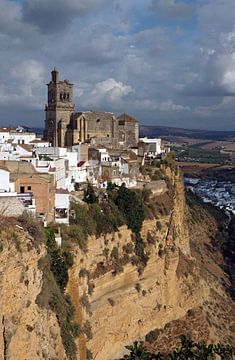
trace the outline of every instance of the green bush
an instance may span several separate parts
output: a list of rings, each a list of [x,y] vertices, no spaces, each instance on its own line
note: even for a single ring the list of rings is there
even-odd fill
[[[86,336],[88,340],[91,340],[93,337],[91,325],[91,323],[87,320],[83,326],[82,332],[83,330],[83,332]]]
[[[121,360],[170,360],[188,360],[186,359],[195,360],[199,359],[204,360],[211,360],[217,358],[214,356],[219,355],[221,358],[221,360],[233,360],[234,349],[229,345],[219,344],[215,345],[211,344],[207,345],[203,342],[195,343],[189,338],[185,336],[181,336],[181,345],[177,348],[171,351],[164,355],[159,352],[155,354],[148,351],[144,346],[142,342],[134,342],[134,344],[126,347],[129,350],[130,354],[124,356]]]
[[[147,342],[151,343],[150,344],[157,340],[158,337],[160,333],[160,330],[159,329],[155,329],[155,330],[150,331],[146,336],[145,338]]]
[[[68,282],[68,270],[69,266],[67,262],[66,263],[66,259],[68,259],[68,253],[65,257],[62,251],[58,247],[55,240],[54,230],[50,228],[45,229],[46,238],[47,238],[46,242],[48,254],[50,255],[50,268],[53,274],[58,285],[61,289],[63,292]]]
[[[98,198],[95,193],[93,186],[90,184],[88,184],[87,188],[84,193],[84,201],[90,204],[93,204],[98,202]]]
[[[65,295],[57,283],[57,281],[50,269],[51,265],[50,256],[40,259],[39,266],[43,274],[43,283],[42,288],[40,294],[36,297],[36,302],[40,307],[52,310],[56,315],[61,331],[61,336],[64,347],[67,355],[70,360],[74,359],[77,350],[74,338],[80,335],[80,327],[78,323],[74,322],[74,308],[71,301],[69,295]]]
[[[96,225],[94,221],[90,215],[89,217],[89,207],[87,204],[86,206],[76,203],[71,203],[71,210],[74,211],[75,215],[75,218],[71,217],[70,222],[71,224],[75,224],[80,226],[82,230],[82,232],[86,235],[84,236],[95,234],[95,231]]]
[[[144,220],[144,211],[143,202],[140,195],[139,195],[134,191],[126,188],[124,184],[117,190],[117,195],[115,199],[115,203],[125,218],[128,226],[135,233],[139,233],[142,227],[142,224]]]

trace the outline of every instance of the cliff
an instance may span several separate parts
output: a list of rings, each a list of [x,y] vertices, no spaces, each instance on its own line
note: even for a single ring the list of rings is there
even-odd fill
[[[37,303],[37,298],[42,289],[43,281],[43,274],[39,267],[39,260],[47,254],[44,245],[40,242],[37,243],[36,232],[33,237],[19,225],[18,221],[12,220],[0,219],[0,242],[1,246],[0,261],[0,348],[0,359],[6,360],[11,359],[29,360],[36,359],[65,359],[65,353],[60,334],[60,328],[55,313],[45,308],[40,307]]]
[[[156,334],[148,346],[155,350],[161,350],[176,344],[178,335],[187,332],[198,340],[204,339],[213,342],[221,340],[225,342],[233,343],[232,332],[234,328],[233,305],[228,293],[229,279],[221,268],[222,256],[211,248],[211,238],[216,235],[218,225],[215,219],[199,207],[192,206],[193,212],[186,206],[184,188],[181,178],[168,170],[167,176],[172,180],[168,185],[168,192],[151,198],[149,205],[158,216],[144,220],[141,232],[145,256],[142,260],[136,253],[137,236],[125,225],[119,227],[117,231],[100,236],[88,236],[87,243],[83,250],[76,244],[72,244],[73,264],[69,270],[69,277],[66,290],[70,296],[75,309],[74,321],[81,325],[81,333],[76,339],[77,351],[71,338],[72,328],[71,320],[73,312],[69,301],[56,284],[47,261],[45,240],[37,227],[11,219],[0,219],[0,310],[0,358],[6,360],[27,360],[36,359],[59,360],[78,359],[112,360],[120,358],[126,345],[138,339],[144,340],[147,334]]]
[[[84,254],[78,248],[74,250],[74,264],[70,271],[68,290],[71,296],[77,312],[77,319],[82,325],[85,333],[78,339],[78,359],[92,358],[97,360],[116,359],[122,354],[125,345],[142,338],[151,330],[164,327],[166,323],[184,316],[189,309],[199,306],[207,298],[209,290],[204,281],[200,278],[190,253],[189,238],[187,229],[184,188],[181,178],[173,177],[174,194],[173,205],[168,214],[155,219],[144,221],[141,234],[146,252],[149,258],[146,266],[140,266],[134,262],[133,245],[133,233],[125,226],[120,227],[118,232],[96,238],[92,236],[88,239],[88,251]],[[186,277],[179,276],[179,262],[182,257],[187,259]]]

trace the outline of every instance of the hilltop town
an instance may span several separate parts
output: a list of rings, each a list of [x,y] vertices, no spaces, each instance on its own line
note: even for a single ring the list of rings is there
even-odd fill
[[[51,74],[51,80],[48,84],[48,100],[45,110],[45,128],[43,137],[39,136],[28,128],[21,126],[14,128],[0,128],[0,212],[6,216],[19,216],[26,210],[38,218],[45,226],[49,223],[69,224],[70,204],[72,198],[82,199],[84,190],[89,183],[99,191],[106,188],[109,181],[119,186],[124,183],[128,188],[142,188],[151,181],[149,176],[141,173],[140,168],[155,159],[159,161],[169,149],[163,147],[161,139],[157,138],[139,138],[139,122],[131,116],[125,113],[117,117],[113,113],[97,111],[76,112],[73,103],[73,86],[68,80],[60,81],[59,72],[54,69]]]

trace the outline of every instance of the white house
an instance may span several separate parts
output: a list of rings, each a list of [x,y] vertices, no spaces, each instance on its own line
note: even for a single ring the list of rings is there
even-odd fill
[[[140,142],[143,142],[145,145],[145,155],[146,155],[151,158],[155,158],[156,157],[162,153],[164,152],[162,148],[161,138],[154,138],[150,139],[146,137],[144,138],[140,138]]]
[[[69,197],[69,192],[66,190],[62,189],[58,189],[56,190],[55,199],[55,222],[61,224],[69,224],[69,210],[70,206]]]
[[[3,192],[10,192],[10,174],[9,170],[2,168],[0,168],[0,190],[1,194]]]
[[[10,138],[10,129],[6,128],[0,128],[0,144],[6,143]]]

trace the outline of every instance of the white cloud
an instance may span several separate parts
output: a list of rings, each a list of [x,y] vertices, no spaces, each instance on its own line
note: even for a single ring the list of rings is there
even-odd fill
[[[85,104],[86,103],[90,105],[96,106],[100,104],[104,104],[109,105],[111,104],[115,106],[119,104],[125,97],[134,92],[134,89],[130,86],[123,83],[112,78],[110,78],[103,81],[97,83],[93,89],[90,94],[86,94],[88,95],[86,101],[82,102]]]
[[[17,105],[22,106],[26,108],[33,109],[41,109],[43,105],[42,87],[41,86],[44,81],[44,69],[43,65],[38,62],[34,60],[29,60],[18,64],[12,68],[10,72],[11,80],[7,85],[2,84],[0,88],[0,103],[5,106],[9,104],[16,106]]]

